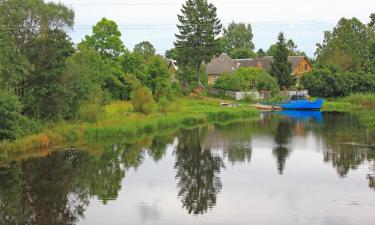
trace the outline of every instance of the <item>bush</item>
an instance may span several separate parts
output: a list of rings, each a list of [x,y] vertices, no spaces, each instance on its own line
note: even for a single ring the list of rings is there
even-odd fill
[[[19,132],[21,124],[20,124],[23,119],[23,117],[21,114],[22,106],[17,96],[8,92],[2,91],[0,91],[0,140],[6,140],[4,139],[13,140],[16,138],[18,132]]]
[[[135,111],[143,113],[147,115],[154,111],[156,107],[156,105],[152,94],[150,90],[147,88],[141,85],[139,82],[135,81],[133,85],[133,92],[131,100],[132,103]]]
[[[104,112],[104,108],[102,105],[95,103],[93,104],[86,104],[80,107],[79,114],[80,121],[81,120],[85,122],[95,123]]]
[[[274,93],[278,91],[278,87],[276,79],[271,76],[266,72],[262,69],[258,68],[240,68],[232,74],[225,74],[221,76],[215,83],[214,87],[221,90],[228,91],[248,91],[253,89],[261,91],[270,91],[274,92]]]
[[[308,90],[310,94],[314,96],[325,97],[340,97],[347,96],[353,93],[362,92],[375,92],[375,75],[362,72],[343,72],[333,67],[326,67],[324,68],[318,68],[306,74],[302,77],[301,84]]]

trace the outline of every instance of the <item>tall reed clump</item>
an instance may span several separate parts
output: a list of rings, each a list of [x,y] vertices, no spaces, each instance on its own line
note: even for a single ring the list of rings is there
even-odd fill
[[[322,110],[320,111],[327,112],[350,112],[354,107],[354,105],[348,102],[339,102],[325,101],[322,107]]]
[[[353,94],[342,99],[343,102],[347,102],[357,106],[368,107],[375,107],[375,93],[356,93],[358,94]]]

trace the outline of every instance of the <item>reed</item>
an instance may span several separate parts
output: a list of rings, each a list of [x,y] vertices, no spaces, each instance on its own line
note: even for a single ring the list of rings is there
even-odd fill
[[[98,141],[106,141],[122,139],[127,142],[131,142],[145,136],[165,130],[172,129],[188,128],[207,123],[223,122],[233,120],[260,116],[259,112],[247,105],[236,108],[224,108],[219,105],[221,100],[217,99],[209,98],[200,99],[196,98],[178,98],[168,106],[164,113],[154,112],[148,115],[134,112],[130,102],[121,102],[117,101],[105,106],[94,116],[88,120],[84,118],[74,122],[63,122],[51,125],[46,125],[43,132],[18,139],[14,142],[4,142],[0,144],[0,153],[5,156],[7,152],[24,151],[41,148],[52,148],[56,146],[74,146],[78,147],[86,142]],[[92,109],[97,107],[89,106]]]

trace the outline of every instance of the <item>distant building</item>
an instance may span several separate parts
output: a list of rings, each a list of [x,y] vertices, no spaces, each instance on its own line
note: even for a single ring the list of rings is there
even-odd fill
[[[219,56],[220,57],[215,57],[215,58],[211,60],[211,62],[206,65],[206,73],[208,76],[208,84],[211,85],[215,83],[216,81],[222,74],[227,73],[232,73],[238,68],[236,64],[231,58],[230,56],[225,53],[224,53]]]
[[[292,74],[295,78],[297,81],[297,83],[299,83],[301,76],[306,73],[311,71],[312,69],[312,65],[309,61],[305,56],[290,56],[289,55],[288,60],[292,65]],[[235,59],[233,60],[239,68],[240,67],[257,67],[262,68],[267,71],[271,68],[271,64],[273,60],[273,57],[262,57],[264,58],[246,59]]]
[[[171,76],[172,81],[176,81],[177,80],[176,76],[178,71],[177,61],[172,59],[165,59],[165,62],[167,66],[169,72]]]
[[[206,72],[208,75],[208,84],[212,85],[222,74],[227,73],[233,73],[237,68],[244,67],[256,67],[261,68],[267,71],[270,69],[272,61],[273,61],[273,57],[268,57],[249,59],[231,59],[231,57],[225,53],[224,53],[217,57],[211,60],[211,62],[206,65]],[[292,74],[299,84],[300,79],[302,75],[312,70],[312,65],[309,61],[305,56],[289,56],[288,59],[292,66]]]

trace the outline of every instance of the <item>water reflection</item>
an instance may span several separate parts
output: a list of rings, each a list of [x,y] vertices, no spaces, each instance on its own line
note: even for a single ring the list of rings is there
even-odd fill
[[[176,151],[176,160],[175,167],[177,170],[176,178],[178,179],[178,186],[179,190],[178,195],[181,199],[183,208],[187,210],[189,214],[202,214],[216,205],[217,194],[219,193],[222,187],[220,176],[219,178],[220,171],[224,166],[222,158],[218,156],[214,156],[210,150],[211,149],[203,149],[201,144],[205,137],[207,129],[206,127],[202,128],[197,128],[193,130],[184,130],[179,133],[178,138],[179,142]]]
[[[348,174],[364,165],[371,164],[370,171],[361,177],[367,188],[375,189],[375,152],[374,148],[375,132],[363,126],[355,116],[346,114],[322,114],[318,112],[279,112],[263,114],[260,120],[235,122],[228,124],[204,126],[188,130],[161,132],[154,136],[146,137],[132,144],[122,140],[102,144],[103,148],[100,153],[90,153],[83,151],[72,151],[56,152],[43,157],[14,162],[0,169],[0,224],[14,225],[23,224],[43,225],[66,224],[77,224],[82,219],[93,198],[99,199],[100,204],[106,205],[119,199],[121,192],[127,184],[130,169],[138,169],[146,163],[157,162],[163,164],[165,158],[172,157],[174,170],[162,175],[173,177],[177,180],[177,189],[175,194],[179,199],[177,206],[183,209],[185,214],[206,214],[216,206],[223,186],[222,181],[225,168],[240,166],[248,173],[252,173],[252,165],[259,160],[257,153],[270,156],[271,168],[276,166],[280,179],[286,179],[293,157],[303,149],[311,148],[322,156],[323,160],[319,160],[331,166],[342,180],[346,179]],[[141,222],[151,222],[162,219],[162,208],[158,208],[156,204],[140,202],[133,206],[142,217]],[[316,146],[305,146],[305,140],[313,140]],[[264,157],[262,163],[269,163]],[[173,154],[167,148],[173,149]],[[318,169],[324,168],[323,164]]]
[[[274,147],[272,152],[276,160],[277,167],[279,174],[283,174],[284,168],[285,168],[286,160],[290,155],[291,151],[287,146],[289,144],[292,137],[292,121],[288,119],[287,120],[283,120],[279,121],[274,136],[274,142],[276,143],[276,147]]]

